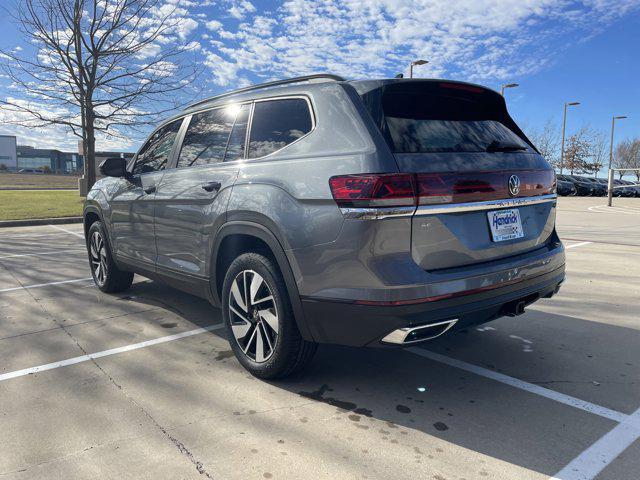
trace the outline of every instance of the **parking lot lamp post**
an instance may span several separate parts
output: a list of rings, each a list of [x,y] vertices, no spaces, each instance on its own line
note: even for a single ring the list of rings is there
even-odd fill
[[[628,117],[624,116],[615,116],[615,114],[612,118],[611,136],[610,145],[610,153],[608,171],[608,206],[612,206],[613,186],[613,174],[612,167],[613,153],[614,135],[615,121],[618,119],[624,119]]]
[[[509,84],[505,84],[501,86],[501,94],[504,98],[504,95],[505,89],[510,88],[514,88],[519,86],[519,84],[515,83],[511,83]]]
[[[415,60],[417,61],[412,61],[410,64],[410,78],[413,78],[413,67],[419,65],[423,65],[428,63],[428,61],[424,60]]]
[[[625,119],[628,117],[626,116],[614,116],[613,115],[612,120],[610,148],[609,169],[613,168],[612,167],[613,152],[614,136],[615,121],[618,119]]]
[[[565,136],[566,122],[567,106],[573,106],[580,105],[580,102],[564,102],[563,124],[562,131],[561,149],[560,170],[560,174],[563,174],[564,160],[564,152]]]

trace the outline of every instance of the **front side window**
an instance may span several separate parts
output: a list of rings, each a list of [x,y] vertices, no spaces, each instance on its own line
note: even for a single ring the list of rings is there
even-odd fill
[[[132,171],[133,175],[164,170],[182,122],[182,118],[162,127],[153,134],[137,155],[135,163]]]
[[[248,158],[259,158],[270,154],[293,142],[312,130],[312,120],[307,100],[296,98],[294,99],[278,99],[256,102],[254,107],[249,146]]]
[[[193,114],[183,142],[178,161],[178,167],[185,167],[207,165],[222,162],[233,125],[239,110],[238,106],[230,106]]]

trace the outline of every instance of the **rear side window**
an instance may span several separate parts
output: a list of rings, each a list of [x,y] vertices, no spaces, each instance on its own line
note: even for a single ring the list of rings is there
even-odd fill
[[[307,100],[296,98],[294,99],[279,99],[256,102],[254,108],[250,137],[248,157],[253,158],[262,157],[274,152],[295,141],[312,130],[312,119]]]
[[[227,144],[238,110],[237,105],[203,112],[193,115],[183,141],[177,167],[186,167],[213,164],[223,161]]]
[[[182,122],[182,118],[162,127],[155,132],[148,140],[137,155],[132,171],[133,175],[163,170],[165,167]]]
[[[508,146],[515,151],[519,149],[529,151],[531,146],[516,132],[517,128],[504,109],[490,93],[486,93],[480,88],[477,92],[460,89],[431,87],[427,88],[416,85],[413,89],[403,85],[402,88],[388,87],[377,100],[380,126],[394,153],[478,152],[490,151],[497,145],[503,147]],[[365,99],[365,103],[371,110],[371,99]]]

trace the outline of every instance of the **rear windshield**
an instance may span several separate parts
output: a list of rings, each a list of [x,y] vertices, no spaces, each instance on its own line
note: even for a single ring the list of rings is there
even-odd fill
[[[507,114],[496,95],[481,89],[466,90],[453,88],[439,88],[438,84],[429,85],[419,84],[394,84],[386,87],[373,94],[367,94],[362,98],[379,125],[394,153],[474,152],[485,152],[498,145],[503,147],[508,146],[511,151],[530,151],[531,149],[524,137]]]

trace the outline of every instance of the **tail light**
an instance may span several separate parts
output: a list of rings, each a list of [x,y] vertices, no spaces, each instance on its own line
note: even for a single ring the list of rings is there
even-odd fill
[[[414,175],[410,174],[365,174],[363,175],[349,175],[332,177],[329,182],[334,199],[340,207],[377,207],[410,206],[415,205]]]
[[[555,173],[551,170],[528,170],[522,171],[449,172],[411,174],[407,173],[389,174],[367,174],[334,176],[329,181],[332,194],[339,207],[391,207],[476,202],[511,198],[507,186],[510,175],[517,175],[520,180],[520,190],[516,197],[525,197],[555,193]]]

